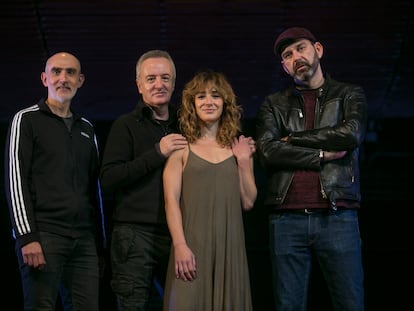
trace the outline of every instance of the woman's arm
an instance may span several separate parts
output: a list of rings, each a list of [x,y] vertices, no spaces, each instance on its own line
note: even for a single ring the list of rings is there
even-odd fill
[[[183,163],[184,150],[178,150],[171,154],[166,163],[163,174],[164,195],[165,201],[165,208],[167,221],[173,243],[175,266],[175,272],[176,278],[180,278],[184,280],[193,280],[196,276],[196,267],[195,256],[187,245],[184,233],[180,206]]]
[[[235,156],[237,160],[240,185],[240,190],[243,210],[249,210],[253,208],[257,195],[257,189],[255,181],[254,170],[254,163],[253,159],[254,149],[250,146],[251,138],[242,135],[237,139],[235,139],[232,145],[232,149]]]

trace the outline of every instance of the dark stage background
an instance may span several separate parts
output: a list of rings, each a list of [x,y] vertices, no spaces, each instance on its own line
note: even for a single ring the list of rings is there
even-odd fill
[[[366,294],[367,310],[406,310],[408,305],[412,305],[413,257],[412,210],[414,146],[411,134],[414,121],[414,109],[412,92],[414,79],[414,64],[410,45],[414,41],[413,2],[408,0],[382,0],[373,2],[356,0],[155,0],[0,0],[0,7],[0,95],[0,159],[3,164],[4,139],[11,116],[19,109],[35,104],[46,92],[39,79],[46,60],[51,54],[62,50],[72,52],[80,58],[86,81],[74,100],[73,107],[94,123],[102,150],[112,121],[121,114],[134,109],[138,96],[135,84],[135,64],[140,54],[150,49],[157,48],[168,50],[174,58],[177,69],[177,80],[174,101],[178,103],[183,84],[199,69],[211,68],[226,73],[245,112],[244,131],[254,136],[254,120],[257,110],[265,96],[283,87],[288,80],[272,50],[273,43],[278,33],[287,26],[308,26],[325,47],[322,62],[323,68],[335,79],[359,84],[366,90],[369,107],[369,119],[368,134],[361,153],[362,190],[363,200],[360,215],[366,278]],[[256,178],[259,188],[259,197],[253,210],[245,214],[246,244],[249,260],[254,307],[256,311],[271,310],[272,300],[269,259],[267,247],[267,217],[262,205],[264,178],[260,166],[256,165]],[[0,191],[0,240],[3,247],[0,300],[0,310],[21,310],[22,302],[19,276],[14,253],[8,212],[4,196],[4,191]],[[329,297],[316,262],[310,290],[309,311],[330,311]],[[109,265],[102,283],[102,311],[115,311],[114,298],[109,286]],[[106,200],[106,219],[110,228],[110,201]],[[160,298],[154,300],[153,310],[159,310]],[[0,190],[3,190],[3,166],[1,165]]]

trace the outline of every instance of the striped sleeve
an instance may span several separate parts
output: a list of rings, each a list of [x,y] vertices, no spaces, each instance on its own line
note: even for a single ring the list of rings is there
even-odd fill
[[[32,143],[23,138],[22,137],[22,123],[24,115],[30,112],[39,110],[39,107],[36,105],[22,110],[15,114],[10,124],[9,130],[6,143],[5,162],[5,177],[6,195],[10,212],[13,230],[16,237],[31,233],[33,229],[29,220],[30,218],[29,214],[33,216],[32,206],[28,190],[28,176],[24,172],[22,163],[26,163],[30,162],[31,153],[21,151],[25,143],[25,151]],[[25,159],[22,158],[24,155]]]

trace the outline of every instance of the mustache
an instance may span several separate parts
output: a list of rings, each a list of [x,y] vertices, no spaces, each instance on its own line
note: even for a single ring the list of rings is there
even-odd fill
[[[69,85],[66,83],[61,83],[63,84],[59,84],[57,87],[57,89],[62,88],[70,89],[70,85]]]
[[[307,62],[303,61],[297,61],[296,63],[295,61],[294,68],[295,72],[300,66],[303,66],[310,67],[310,66]]]

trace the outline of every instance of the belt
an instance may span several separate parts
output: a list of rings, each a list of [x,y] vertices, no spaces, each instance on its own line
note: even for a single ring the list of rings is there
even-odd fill
[[[308,215],[313,214],[317,214],[328,213],[332,210],[329,208],[315,208],[309,209],[311,208],[307,208],[303,209],[279,209],[274,212],[279,213],[291,213]]]

